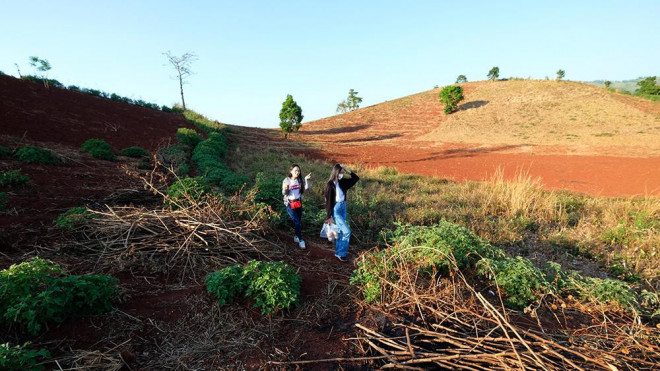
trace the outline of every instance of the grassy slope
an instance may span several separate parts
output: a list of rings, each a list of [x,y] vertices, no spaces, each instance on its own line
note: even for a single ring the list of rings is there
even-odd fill
[[[643,157],[660,155],[660,103],[633,97],[620,98],[618,94],[582,83],[530,80],[514,80],[503,82],[480,82],[464,84],[465,98],[456,113],[446,116],[442,114],[442,105],[438,103],[438,89],[416,94],[344,114],[308,123],[300,131],[301,140],[322,145],[340,143],[353,145],[384,144],[423,147],[433,146],[448,142],[461,143],[478,143],[488,145],[527,145],[537,147],[540,151],[567,152],[582,154],[604,153]],[[559,151],[551,147],[562,147]]]

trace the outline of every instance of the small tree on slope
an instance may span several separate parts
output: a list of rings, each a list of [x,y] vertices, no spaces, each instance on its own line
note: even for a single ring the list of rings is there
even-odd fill
[[[298,131],[302,124],[301,123],[303,119],[302,110],[293,99],[293,97],[289,94],[286,99],[282,104],[282,108],[279,115],[280,119],[280,126],[283,133],[284,133],[285,139],[288,138],[289,133],[293,132]]]
[[[454,112],[459,102],[464,99],[463,92],[463,88],[460,86],[448,86],[443,88],[439,94],[441,103],[445,104],[444,112],[447,114]]]

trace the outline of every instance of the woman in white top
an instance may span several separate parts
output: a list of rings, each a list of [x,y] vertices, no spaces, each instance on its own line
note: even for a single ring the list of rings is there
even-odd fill
[[[288,176],[282,181],[282,193],[284,197],[284,203],[287,209],[287,212],[293,223],[295,232],[294,241],[299,244],[300,248],[305,249],[306,245],[302,238],[301,230],[302,206],[301,198],[304,191],[309,190],[311,186],[310,187],[311,172],[303,179],[301,176],[301,171],[299,166],[295,164],[290,168]]]

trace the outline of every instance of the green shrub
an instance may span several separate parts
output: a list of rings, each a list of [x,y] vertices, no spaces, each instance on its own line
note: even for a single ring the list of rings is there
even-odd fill
[[[75,207],[68,210],[60,215],[54,220],[53,224],[60,228],[65,229],[71,231],[79,224],[85,220],[97,217],[97,216],[92,214],[86,207]]]
[[[448,258],[452,255],[458,268],[462,269],[476,262],[482,257],[496,258],[505,256],[503,251],[478,237],[468,229],[460,225],[443,220],[432,226],[421,226],[399,225],[389,239],[391,244],[397,244],[399,250],[417,247],[430,247],[434,249],[418,249],[413,254],[412,260],[423,262],[429,266],[433,265],[438,268],[447,268],[449,264]]]
[[[484,259],[478,262],[478,273],[493,279],[504,294],[506,304],[515,309],[522,309],[538,299],[541,294],[551,292],[551,286],[542,271],[527,259],[518,256],[514,258],[507,258],[500,260],[488,259]]]
[[[209,183],[220,186],[223,191],[229,193],[236,193],[247,182],[247,178],[229,170],[223,162],[223,159],[229,149],[225,136],[220,133],[212,132],[207,139],[199,143],[193,151],[192,160],[197,166],[201,175],[205,177]]]
[[[51,165],[58,164],[60,161],[59,157],[55,155],[52,151],[42,148],[34,146],[26,146],[19,149],[16,153],[16,157],[21,161],[25,163],[36,164],[44,164]]]
[[[455,111],[456,107],[460,101],[464,100],[463,92],[463,88],[460,86],[446,86],[440,91],[439,95],[441,103],[445,104],[444,110],[445,114],[449,114]]]
[[[261,309],[262,314],[272,314],[284,309],[289,309],[292,305],[299,304],[301,277],[295,273],[294,268],[283,262],[264,262],[252,260],[243,268],[237,265],[228,267],[220,271],[209,274],[206,278],[207,291],[211,293],[217,297],[221,305],[231,303],[237,295],[241,293],[255,301],[254,307]]]
[[[273,173],[259,172],[255,178],[255,184],[253,188],[256,193],[255,196],[255,202],[262,202],[274,207],[278,207],[283,204],[283,199],[281,191],[282,183],[282,175]]]
[[[294,268],[282,262],[271,262],[251,261],[244,269],[243,275],[247,283],[246,296],[250,297],[255,300],[254,306],[261,309],[262,314],[271,314],[283,309],[287,309],[299,302],[301,277],[295,273]]]
[[[12,345],[9,343],[0,344],[0,370],[13,371],[22,371],[27,370],[34,371],[43,370],[44,367],[40,364],[40,358],[50,358],[51,356],[47,350],[43,349],[36,350],[28,349],[29,344],[31,343],[27,342],[22,345]]]
[[[195,177],[193,178],[181,178],[170,186],[168,190],[168,194],[169,200],[166,205],[176,206],[177,204],[181,206],[186,207],[201,201],[205,196],[211,192],[211,188],[203,177]]]
[[[68,317],[103,313],[111,310],[111,303],[118,293],[117,278],[105,275],[94,275],[78,276],[70,275],[56,264],[50,261],[34,257],[32,260],[11,266],[7,269],[0,271],[0,312],[2,316],[1,320],[7,324],[14,324],[24,326],[30,334],[36,334],[41,328],[43,324],[53,321],[59,323]]]
[[[207,291],[215,296],[219,301],[219,305],[231,304],[238,295],[243,293],[246,287],[246,283],[243,279],[243,268],[239,265],[233,265],[225,268],[219,271],[210,273],[206,277],[206,283]]]
[[[146,150],[140,147],[134,146],[126,148],[125,148],[121,150],[121,155],[123,156],[136,158],[147,157],[148,157],[152,154]]]
[[[20,169],[11,170],[5,171],[0,172],[0,187],[13,186],[20,186],[26,184],[30,180],[29,176],[20,173]]]
[[[116,161],[116,156],[114,150],[110,144],[104,140],[100,139],[89,139],[82,144],[81,149],[82,150],[88,153],[93,157],[98,159],[110,161]]]
[[[360,286],[366,302],[380,301],[386,294],[381,290],[381,280],[385,279],[394,281],[398,278],[397,265],[415,269],[420,272],[447,271],[454,265],[461,270],[473,266],[481,257],[500,258],[504,256],[503,251],[494,247],[467,229],[459,225],[443,220],[434,226],[422,226],[398,225],[395,230],[385,232],[386,238],[392,246],[384,250],[366,254],[357,263],[358,267],[354,272],[351,278],[351,283]]]
[[[8,198],[7,194],[4,192],[0,192],[0,211],[4,211],[6,209]]]
[[[625,282],[619,280],[609,279],[602,279],[589,277],[585,279],[583,286],[583,293],[584,297],[603,303],[617,304],[626,309],[631,309],[639,307],[635,291],[630,288]]]
[[[193,129],[183,128],[179,128],[176,133],[176,136],[179,142],[179,143],[187,145],[192,149],[193,149],[203,140],[202,136]]]
[[[159,159],[165,167],[172,168],[175,174],[180,176],[189,174],[189,168],[187,163],[189,155],[189,149],[186,145],[180,144],[174,144],[158,150],[157,153]]]
[[[10,157],[12,153],[12,151],[10,148],[2,146],[0,146],[0,158],[3,158]]]

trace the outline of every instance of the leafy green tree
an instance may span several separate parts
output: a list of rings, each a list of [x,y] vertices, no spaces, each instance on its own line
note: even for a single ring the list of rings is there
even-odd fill
[[[611,81],[607,80],[603,82],[605,83],[604,84],[606,88],[610,88],[611,84]]]
[[[495,66],[496,67],[491,68],[487,76],[489,80],[493,81],[499,78],[499,67]]]
[[[457,78],[456,83],[463,83],[467,82],[467,80],[466,76],[461,74]]]
[[[557,75],[556,81],[561,81],[565,76],[565,71],[561,69],[559,69],[556,73]]]
[[[51,64],[46,60],[45,59],[41,59],[35,56],[31,56],[30,58],[29,56],[30,64],[31,66],[35,67],[37,71],[42,72],[44,73],[44,74],[40,76],[42,79],[45,87],[49,88],[48,79],[45,73],[52,68]],[[19,74],[20,76],[20,72],[19,70]]]
[[[191,75],[192,73],[189,67],[191,63],[197,60],[197,56],[193,53],[187,52],[180,56],[181,57],[172,55],[170,51],[165,52],[167,53],[163,53],[167,58],[169,62],[173,67],[176,71],[180,85],[180,91],[182,102],[182,106],[184,111],[186,110],[186,106],[184,96],[183,86],[187,77]]]
[[[444,113],[448,114],[452,113],[456,108],[459,102],[464,99],[463,92],[463,88],[460,86],[448,86],[443,88],[439,94],[440,102],[445,104]]]
[[[639,87],[635,92],[636,94],[640,95],[660,95],[660,87],[656,85],[656,76],[652,76],[644,79],[636,83]]]
[[[286,99],[282,104],[282,108],[279,115],[280,119],[280,126],[283,133],[286,139],[290,133],[298,131],[302,124],[301,123],[303,119],[302,110],[300,106],[294,101],[292,96],[289,94]]]
[[[363,99],[357,95],[359,93],[353,89],[349,89],[348,98],[338,104],[336,112],[344,113],[346,112],[355,110],[359,108],[359,104],[361,103]]]
[[[347,102],[345,100],[338,103],[337,107],[336,112],[341,113],[345,113],[349,111]]]

